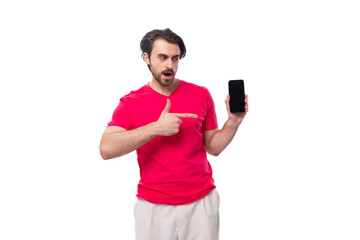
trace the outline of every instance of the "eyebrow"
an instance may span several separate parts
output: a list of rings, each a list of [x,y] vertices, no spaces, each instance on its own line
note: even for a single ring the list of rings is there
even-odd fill
[[[159,53],[158,56],[170,57],[168,55],[161,53]],[[180,55],[178,54],[176,55],[175,55],[171,58],[180,57]]]

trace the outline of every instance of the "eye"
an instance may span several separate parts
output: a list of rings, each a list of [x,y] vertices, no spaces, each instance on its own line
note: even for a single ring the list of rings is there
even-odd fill
[[[178,61],[179,59],[179,57],[173,57],[173,61]]]

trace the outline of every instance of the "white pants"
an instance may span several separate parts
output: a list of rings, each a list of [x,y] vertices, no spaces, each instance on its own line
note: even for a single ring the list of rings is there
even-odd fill
[[[195,202],[189,204],[172,206],[174,205],[153,204],[143,199],[138,199],[135,205],[134,212],[136,223],[136,240],[219,240],[219,208],[220,198],[218,193],[215,189],[203,198]]]

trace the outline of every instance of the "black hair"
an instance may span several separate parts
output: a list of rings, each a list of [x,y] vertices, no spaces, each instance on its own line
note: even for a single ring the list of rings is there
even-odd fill
[[[182,38],[173,32],[168,28],[167,28],[163,30],[156,29],[149,32],[143,37],[140,43],[140,47],[142,51],[142,56],[144,59],[144,53],[147,53],[149,57],[150,57],[154,42],[158,39],[163,39],[170,43],[176,44],[179,46],[180,50],[180,59],[186,56],[186,48]]]

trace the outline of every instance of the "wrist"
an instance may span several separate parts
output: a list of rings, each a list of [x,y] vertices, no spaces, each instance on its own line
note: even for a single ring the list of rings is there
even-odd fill
[[[239,120],[235,119],[237,120],[230,118],[229,118],[226,123],[227,126],[231,128],[238,128],[242,121],[243,120]]]
[[[149,137],[152,138],[153,138],[160,135],[159,132],[159,130],[157,122],[153,122],[147,125],[147,132]]]

